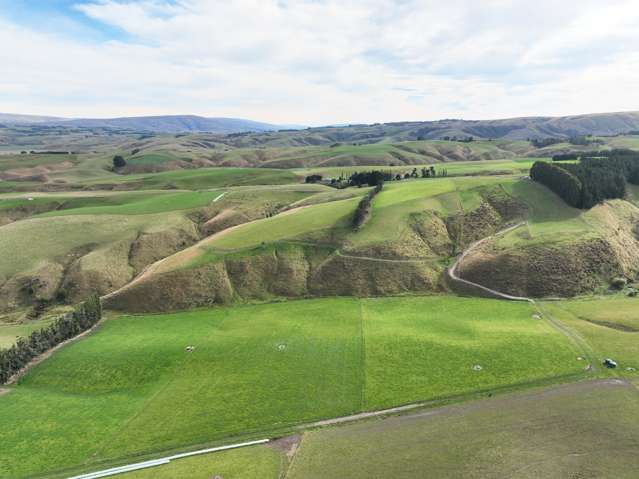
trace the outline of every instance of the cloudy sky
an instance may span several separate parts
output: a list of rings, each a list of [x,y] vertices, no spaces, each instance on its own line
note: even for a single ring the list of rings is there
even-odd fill
[[[453,118],[479,119],[537,115],[560,115],[610,111],[639,110],[639,1],[631,0],[325,0],[0,0],[0,111],[80,117],[101,117],[160,114],[191,114],[248,118],[276,123],[324,124]]]

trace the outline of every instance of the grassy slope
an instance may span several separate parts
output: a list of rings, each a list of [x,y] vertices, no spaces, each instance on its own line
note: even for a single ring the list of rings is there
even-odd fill
[[[359,246],[399,240],[410,227],[410,216],[426,211],[430,211],[440,213],[444,216],[475,208],[479,205],[481,198],[479,188],[499,184],[510,184],[513,180],[509,178],[442,178],[422,180],[412,180],[387,184],[382,191],[373,201],[373,211],[370,219],[362,229],[350,237],[349,241],[354,245]]]
[[[210,479],[218,476],[227,479],[279,479],[284,457],[274,449],[267,446],[256,446],[172,461],[171,464],[117,476],[126,479],[174,479],[178,478],[199,479]]]
[[[100,204],[95,206],[80,202],[79,206],[72,204],[67,204],[65,209],[45,213],[39,216],[97,215],[130,215],[151,214],[171,211],[192,209],[210,204],[221,195],[222,190],[202,191],[169,193],[171,192],[152,195],[123,195],[119,198],[120,202],[113,201],[113,197],[106,197],[112,201],[106,201],[115,204],[105,205]]]
[[[98,179],[93,179],[79,183],[88,186],[106,184],[139,189],[146,189],[165,188],[169,186],[181,189],[198,189],[248,185],[275,185],[299,182],[299,177],[287,170],[232,168],[202,168],[183,170],[169,171],[152,174],[111,175]]]
[[[533,149],[528,142],[518,141],[477,141],[472,143],[452,142],[432,140],[426,141],[382,141],[378,143],[356,144],[346,142],[315,146],[292,146],[286,141],[269,142],[267,147],[225,147],[212,149],[205,145],[190,141],[188,149],[176,139],[167,138],[147,144],[141,152],[126,159],[132,165],[148,165],[159,166],[179,160],[188,161],[197,159],[224,165],[288,168],[313,167],[344,165],[386,165],[425,164],[435,162],[469,160],[492,160],[513,158],[527,153]]]
[[[491,388],[575,372],[577,368],[574,351],[563,346],[565,340],[547,324],[531,319],[532,311],[528,306],[516,303],[436,297],[427,299],[390,298],[381,300],[372,299],[363,303],[364,333],[366,340],[366,403],[368,408],[376,409],[396,404],[401,396],[403,403],[424,399],[424,391],[431,398]],[[479,372],[472,369],[479,364],[483,369]]]
[[[495,160],[459,162],[453,162],[442,164],[433,163],[437,171],[446,170],[448,176],[481,175],[512,174],[527,174],[536,159],[521,158],[512,160]],[[415,167],[421,176],[421,168],[428,165],[402,166],[386,167],[361,165],[361,166],[327,167],[315,167],[293,170],[297,174],[304,177],[313,174],[319,174],[331,178],[338,178],[341,176],[348,178],[352,173],[365,171],[373,169],[381,169],[391,171],[394,173],[411,173]]]
[[[639,395],[631,385],[595,382],[570,385],[548,390],[495,398],[418,414],[316,431],[306,434],[287,477],[291,479],[315,479],[330,477],[349,479],[399,477],[406,479],[429,477],[440,479],[455,479],[516,478],[521,479],[608,478],[631,479],[637,476],[636,444],[639,440],[639,423],[636,411],[639,406]]]
[[[160,231],[171,227],[187,224],[182,211],[213,204],[219,209],[232,208],[239,210],[270,208],[276,209],[318,194],[322,194],[330,188],[318,185],[285,185],[281,186],[262,186],[226,189],[223,197],[212,203],[223,191],[189,191],[173,192],[167,191],[110,193],[98,192],[96,196],[46,195],[35,196],[32,202],[22,198],[8,198],[0,200],[0,209],[33,206],[47,206],[60,208],[38,216],[6,225],[0,227],[0,249],[9,253],[0,257],[0,275],[8,278],[17,273],[30,270],[44,263],[64,259],[75,248],[87,246],[94,250],[114,242],[134,239],[139,231]]]
[[[545,305],[554,316],[576,331],[593,347],[599,361],[609,357],[618,361],[619,367],[615,373],[635,380],[639,379],[639,374],[635,371],[629,371],[625,368],[633,368],[639,371],[639,350],[637,343],[639,336],[639,301],[635,298],[627,298],[614,297],[605,299],[588,299],[546,303]]]
[[[14,344],[18,337],[26,337],[35,330],[38,330],[48,325],[53,320],[34,321],[30,321],[25,323],[8,324],[0,322],[0,349],[7,348]]]
[[[101,460],[219,440],[229,436],[375,408],[577,372],[576,353],[566,341],[543,322],[532,320],[529,305],[480,300],[448,298],[365,299],[328,299],[199,311],[169,315],[122,318],[106,322],[99,333],[64,349],[24,378],[14,392],[0,398],[0,428],[9,447],[0,449],[0,476],[21,476]],[[478,373],[470,368],[478,361],[486,368]],[[195,344],[195,353],[187,354],[183,348]]]
[[[350,218],[358,203],[358,197],[315,205],[311,207],[303,208],[241,226],[208,242],[206,246],[210,248],[224,250],[244,249],[256,246],[263,242],[272,242],[280,240],[304,237],[325,231],[333,229],[347,229],[350,225]]]
[[[184,256],[191,266],[203,264],[218,259],[220,253],[257,247],[261,244],[286,240],[299,240],[338,243],[345,240],[350,246],[377,244],[400,239],[403,233],[409,229],[410,215],[426,210],[439,212],[445,215],[458,212],[460,208],[476,208],[480,201],[479,188],[492,185],[513,183],[513,178],[474,177],[470,178],[453,178],[421,179],[389,183],[384,186],[384,190],[374,199],[372,217],[360,231],[352,232],[351,219],[360,197],[367,192],[367,188],[326,192],[302,201],[299,205],[308,207],[244,225],[206,241]],[[313,204],[319,197],[327,203]],[[177,259],[170,264],[178,265],[181,260]],[[347,199],[337,200],[343,196]]]
[[[591,236],[595,233],[591,225],[586,218],[587,213],[569,206],[560,198],[545,187],[532,181],[520,181],[503,185],[508,192],[528,205],[529,212],[527,229],[521,230],[516,230],[504,236],[499,240],[498,245],[505,247],[511,247],[525,244],[529,245],[537,243],[544,244],[550,242],[573,241],[577,238]]]
[[[73,163],[77,163],[77,155],[67,155],[57,154],[49,155],[45,154],[23,155],[8,155],[4,154],[0,156],[0,172],[10,170],[26,168],[31,168],[39,166],[56,166],[61,163],[69,161]]]
[[[185,220],[176,213],[171,214],[143,215],[124,217],[120,215],[78,215],[74,216],[28,219],[0,227],[0,250],[12,253],[0,255],[0,276],[9,277],[17,273],[30,270],[60,257],[64,257],[76,248],[88,245],[95,249],[110,243],[134,238],[139,231],[156,231],[183,223]]]

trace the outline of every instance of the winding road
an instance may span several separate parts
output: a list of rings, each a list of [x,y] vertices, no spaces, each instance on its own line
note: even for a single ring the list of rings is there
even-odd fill
[[[458,274],[458,269],[460,264],[466,257],[480,246],[489,240],[506,234],[522,226],[526,225],[526,222],[521,222],[499,231],[492,235],[479,240],[472,244],[460,255],[458,257],[454,263],[448,270],[449,277],[456,281],[481,289],[499,298],[514,301],[524,301],[533,303],[535,302],[531,298],[515,296],[500,292],[477,283],[461,278]]]
[[[497,298],[512,301],[520,301],[527,302],[534,306],[541,318],[543,318],[557,331],[565,336],[580,350],[582,355],[587,359],[589,363],[588,367],[592,371],[598,370],[598,362],[594,351],[588,343],[579,334],[556,319],[539,303],[532,298],[519,296],[510,295],[462,278],[458,274],[458,269],[461,263],[466,257],[480,246],[486,242],[497,237],[502,236],[514,230],[527,224],[526,222],[521,222],[501,230],[494,234],[477,241],[469,246],[456,260],[447,272],[450,278],[454,281],[460,282],[487,292]]]

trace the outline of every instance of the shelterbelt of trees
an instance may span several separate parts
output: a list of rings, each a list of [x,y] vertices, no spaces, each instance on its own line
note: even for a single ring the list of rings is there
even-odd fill
[[[74,311],[61,317],[50,325],[40,330],[34,332],[27,338],[20,338],[10,349],[0,350],[0,385],[7,382],[33,359],[63,342],[74,337],[95,325],[102,318],[102,312],[100,300],[97,294],[92,296],[76,307]]]
[[[599,156],[581,156],[579,163],[549,163],[541,161],[533,163],[530,174],[533,180],[543,184],[560,196],[565,202],[574,207],[584,209],[588,209],[607,199],[622,198],[626,197],[627,183],[639,185],[639,153],[629,150],[614,150],[605,154],[595,153]]]

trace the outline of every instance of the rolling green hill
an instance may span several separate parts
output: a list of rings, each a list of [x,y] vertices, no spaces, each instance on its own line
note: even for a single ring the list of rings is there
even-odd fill
[[[266,437],[285,437],[268,445],[182,460],[122,477],[291,477],[422,477],[425,469],[441,477],[624,477],[633,467],[637,437],[635,385],[639,387],[635,288],[639,279],[639,190],[631,187],[627,198],[607,201],[589,210],[576,210],[526,174],[534,161],[565,150],[593,148],[564,142],[538,149],[518,136],[539,127],[580,128],[583,118],[472,125],[453,121],[434,125],[408,123],[238,135],[117,133],[83,128],[53,141],[57,127],[46,133],[36,127],[7,141],[0,127],[0,150],[11,145],[26,149],[79,148],[75,154],[0,154],[0,348],[8,347],[96,291],[102,296],[107,318],[93,333],[61,348],[10,386],[0,387],[0,478],[62,477],[184,451]],[[403,179],[387,181],[365,209],[366,220],[354,227],[355,212],[372,187],[333,188],[325,181],[373,169],[389,170]],[[447,273],[462,252],[456,271],[462,278],[507,293],[539,298],[533,303],[462,297],[485,294]],[[399,417],[339,426],[314,422],[409,404],[417,409],[388,412]],[[438,141],[442,134],[469,130],[500,140]],[[600,148],[637,147],[633,135],[604,138]],[[436,178],[403,178],[424,165],[435,165]],[[129,164],[115,173],[110,167],[113,155],[122,154]],[[620,368],[609,371],[599,365],[607,356],[617,359]],[[305,176],[322,174],[324,183],[305,184]],[[611,118],[590,119],[603,131]]]

